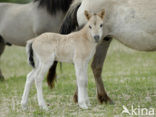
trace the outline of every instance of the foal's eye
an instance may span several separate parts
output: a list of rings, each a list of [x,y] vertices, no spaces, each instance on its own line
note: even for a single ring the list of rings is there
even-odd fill
[[[103,25],[103,24],[101,24],[100,26],[102,29]]]
[[[89,28],[92,29],[92,28],[89,24]]]

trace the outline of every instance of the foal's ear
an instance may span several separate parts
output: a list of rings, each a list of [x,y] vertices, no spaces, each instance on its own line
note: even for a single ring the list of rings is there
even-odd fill
[[[87,19],[88,21],[91,17],[91,15],[86,9],[84,13],[85,15],[85,16]]]
[[[98,16],[102,18],[103,19],[104,19],[105,13],[105,9],[101,10],[98,14]]]

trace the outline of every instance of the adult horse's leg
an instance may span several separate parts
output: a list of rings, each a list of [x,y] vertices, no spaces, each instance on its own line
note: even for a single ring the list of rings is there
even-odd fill
[[[92,67],[93,72],[96,84],[97,90],[97,96],[100,103],[104,103],[103,102],[112,104],[113,103],[112,101],[107,94],[105,89],[104,86],[102,79],[102,75],[101,77],[102,74],[103,64],[106,57],[107,51],[109,47],[110,43],[112,39],[112,37],[108,36],[106,37],[105,37],[102,43],[98,46],[95,54],[94,57],[91,67]]]
[[[5,43],[2,37],[0,35],[0,58],[5,48]],[[1,69],[0,70],[0,80],[4,80],[4,78],[2,74]]]

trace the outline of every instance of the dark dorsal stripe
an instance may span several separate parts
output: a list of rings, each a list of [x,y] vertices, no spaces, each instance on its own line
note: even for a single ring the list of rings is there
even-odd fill
[[[50,14],[56,14],[57,11],[67,12],[67,11],[69,8],[73,0],[34,0],[34,2],[39,2],[39,7],[45,7]]]

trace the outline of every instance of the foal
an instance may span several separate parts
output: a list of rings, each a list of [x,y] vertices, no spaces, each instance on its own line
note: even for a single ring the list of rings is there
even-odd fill
[[[81,108],[86,109],[87,109],[90,104],[87,91],[87,86],[88,82],[87,71],[88,63],[95,53],[97,44],[100,42],[103,36],[103,21],[105,12],[103,9],[100,13],[92,15],[87,11],[86,10],[84,14],[88,22],[80,31],[76,32],[74,32],[68,35],[64,35],[53,33],[45,33],[34,39],[28,41],[27,44],[27,52],[29,57],[29,61],[32,66],[33,66],[33,70],[27,75],[27,79],[24,92],[21,103],[24,110],[25,109],[26,109],[29,91],[33,81],[35,80],[35,82],[37,90],[37,94],[39,106],[43,109],[47,110],[48,109],[43,98],[42,89],[42,83],[45,74],[54,63],[55,60],[61,62],[69,62],[74,63],[76,73],[78,90],[78,103]]]

